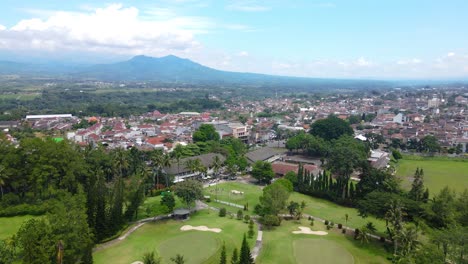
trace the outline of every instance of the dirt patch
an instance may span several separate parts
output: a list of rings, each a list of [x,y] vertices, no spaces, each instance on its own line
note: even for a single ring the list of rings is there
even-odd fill
[[[299,231],[292,231],[293,234],[304,234],[321,235],[319,236],[327,235],[328,233],[324,231],[313,231],[308,227],[304,227],[300,226],[302,227],[297,227],[301,230]]]
[[[218,233],[222,231],[220,228],[209,228],[206,226],[197,226],[185,225],[180,228],[181,231],[197,230],[198,231],[205,231]]]

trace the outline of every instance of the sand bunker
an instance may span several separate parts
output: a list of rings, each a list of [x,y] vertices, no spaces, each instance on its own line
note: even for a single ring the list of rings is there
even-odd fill
[[[294,231],[291,233],[296,234],[308,234],[319,235],[324,236],[322,235],[327,235],[328,233],[324,231],[313,231],[308,227],[297,227],[301,230],[299,231]]]
[[[196,226],[196,227],[189,225],[185,225],[180,228],[181,231],[195,230],[202,231],[206,231],[218,233],[222,231],[220,228],[209,228],[206,226]]]
[[[144,262],[140,261],[136,261],[131,264],[144,264]]]

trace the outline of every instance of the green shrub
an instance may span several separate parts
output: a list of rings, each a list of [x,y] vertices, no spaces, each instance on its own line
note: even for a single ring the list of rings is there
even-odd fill
[[[338,225],[338,229],[342,229],[342,224],[340,222]]]
[[[247,223],[251,220],[249,215],[245,215],[244,218],[244,222]]]
[[[243,210],[239,209],[237,212],[237,218],[238,220],[242,220],[243,218]]]
[[[219,214],[220,217],[225,217],[227,212],[226,207],[225,209],[224,207],[220,209]]]
[[[342,233],[345,234],[346,234],[346,229],[342,229]]]
[[[324,224],[327,225],[329,224],[329,221],[327,220],[325,220]]]

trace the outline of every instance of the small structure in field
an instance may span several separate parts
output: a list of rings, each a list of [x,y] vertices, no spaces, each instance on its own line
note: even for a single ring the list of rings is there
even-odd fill
[[[188,219],[190,214],[190,210],[186,209],[175,209],[172,215],[174,219],[180,220],[184,220]]]

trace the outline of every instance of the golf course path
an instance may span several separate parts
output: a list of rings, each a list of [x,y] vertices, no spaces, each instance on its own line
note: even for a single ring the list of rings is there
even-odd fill
[[[119,237],[104,243],[97,245],[94,249],[93,247],[93,252],[96,252],[102,250],[111,246],[127,238],[130,234],[134,232],[146,223],[152,221],[156,221],[164,219],[170,218],[170,215],[163,215],[159,216],[142,219],[134,223],[134,226],[133,226],[125,232],[119,236]]]

